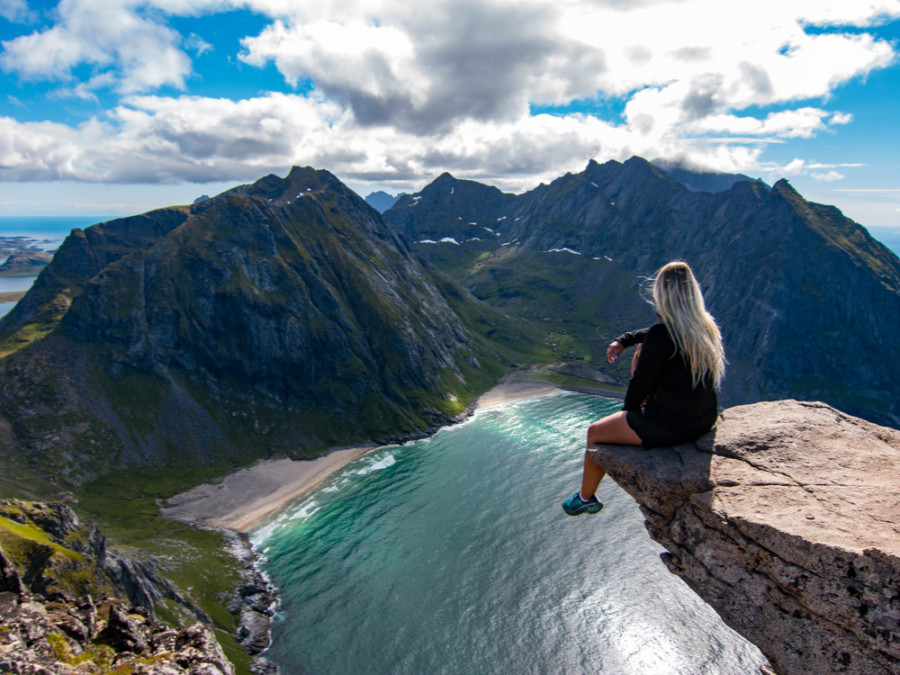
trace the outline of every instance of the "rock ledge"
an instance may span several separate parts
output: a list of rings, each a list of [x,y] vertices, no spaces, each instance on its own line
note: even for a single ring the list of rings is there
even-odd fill
[[[723,412],[716,430],[691,444],[655,450],[610,445],[596,446],[595,457],[615,481],[639,502],[651,537],[667,549],[663,561],[722,616],[726,623],[760,648],[778,673],[900,673],[900,432],[846,415],[824,404],[780,401],[734,407]]]

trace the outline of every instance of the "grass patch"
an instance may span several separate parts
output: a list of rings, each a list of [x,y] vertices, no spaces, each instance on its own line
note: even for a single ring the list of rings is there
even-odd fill
[[[0,514],[0,537],[2,537],[5,543],[9,541],[9,536],[36,543],[49,548],[53,551],[73,560],[79,560],[84,558],[83,555],[69,549],[50,540],[46,533],[42,530],[31,524],[16,522]]]

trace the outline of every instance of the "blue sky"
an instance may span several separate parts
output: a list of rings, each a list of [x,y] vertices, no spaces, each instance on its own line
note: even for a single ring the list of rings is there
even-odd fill
[[[871,230],[900,226],[900,0],[762,0],[742,4],[708,0],[394,0],[293,1],[289,0],[0,0],[0,215],[120,215],[180,203],[298,165],[329,169],[359,193],[417,191],[444,171],[519,192],[585,166],[589,160],[677,158],[703,168],[744,173],[771,183],[784,176],[808,199],[835,205]]]

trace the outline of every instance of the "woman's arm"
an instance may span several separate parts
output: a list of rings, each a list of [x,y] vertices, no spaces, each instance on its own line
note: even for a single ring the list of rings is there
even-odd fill
[[[651,328],[648,327],[628,332],[617,337],[613,342],[619,342],[626,348],[643,342],[644,338]]]
[[[642,343],[649,328],[644,328],[623,334],[612,341],[609,345],[606,353],[608,362],[612,363],[620,356],[624,349],[633,345]]]

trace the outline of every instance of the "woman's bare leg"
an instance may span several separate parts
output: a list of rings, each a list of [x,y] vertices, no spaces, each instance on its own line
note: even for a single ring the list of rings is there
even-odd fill
[[[594,495],[598,486],[605,474],[605,470],[598,464],[591,459],[587,452],[585,454],[582,481],[580,492],[582,500],[587,501]]]
[[[625,410],[610,415],[603,419],[590,425],[587,435],[587,447],[600,443],[607,443],[625,445],[641,445],[641,439],[628,424]],[[582,499],[588,499],[595,494],[597,487],[606,473],[586,452],[584,466],[581,490]]]

